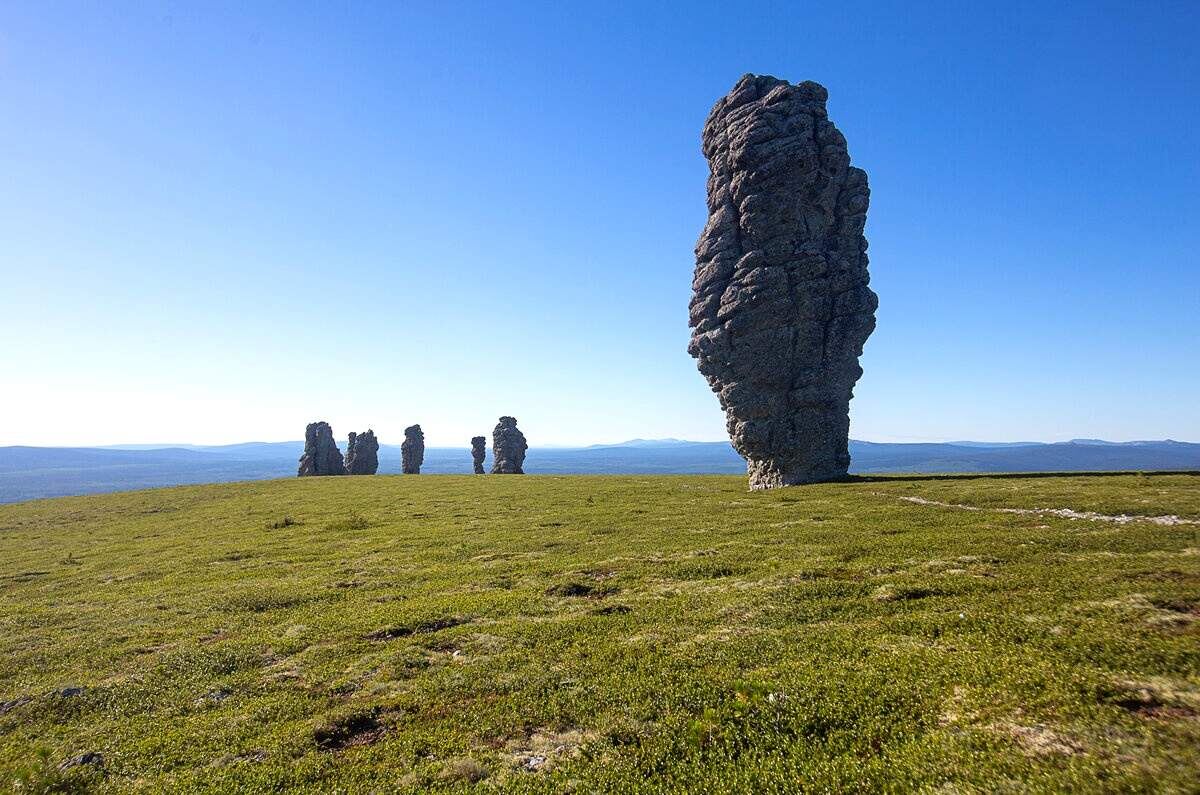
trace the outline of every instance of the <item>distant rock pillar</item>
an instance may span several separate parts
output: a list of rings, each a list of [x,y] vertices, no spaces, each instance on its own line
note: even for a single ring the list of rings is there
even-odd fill
[[[304,452],[299,460],[298,476],[321,476],[345,474],[343,457],[334,440],[332,428],[327,422],[321,421],[308,424],[306,428]]]
[[[517,420],[509,416],[501,416],[493,432],[493,459],[492,474],[524,474],[522,467],[528,446],[525,437],[517,427]]]
[[[423,432],[420,425],[416,424],[405,429],[405,437],[401,446],[402,460],[402,474],[419,474],[423,462],[425,446]]]
[[[350,433],[345,460],[345,469],[347,475],[371,475],[376,474],[378,467],[378,454],[379,444],[372,430],[368,430],[362,434]]]
[[[476,436],[471,438],[471,450],[475,474],[485,474],[484,463],[486,455],[486,437],[482,436]]]

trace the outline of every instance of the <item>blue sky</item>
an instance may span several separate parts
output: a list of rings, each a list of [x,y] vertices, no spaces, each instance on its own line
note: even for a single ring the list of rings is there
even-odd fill
[[[459,444],[515,414],[533,444],[615,441],[636,436],[724,439],[723,414],[685,350],[693,246],[705,218],[700,129],[710,106],[747,71],[825,84],[831,113],[873,186],[867,229],[879,313],[852,408],[852,436],[871,440],[1200,438],[1200,4],[1185,3],[809,4],[571,4],[23,3],[0,5],[0,263],[5,394],[0,444],[208,443],[299,438],[307,421],[327,418],[339,436],[371,426],[393,443],[408,423],[421,422],[432,444]]]

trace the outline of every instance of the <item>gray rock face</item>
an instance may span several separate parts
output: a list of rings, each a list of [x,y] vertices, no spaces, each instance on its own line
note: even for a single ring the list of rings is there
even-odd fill
[[[525,437],[517,427],[517,419],[507,416],[501,416],[493,432],[493,459],[492,474],[524,474],[522,468],[528,446]]]
[[[474,470],[474,474],[485,474],[484,464],[486,453],[486,438],[483,436],[477,436],[471,438],[471,448]]]
[[[350,432],[345,460],[345,470],[348,475],[371,475],[376,474],[378,467],[378,456],[379,444],[373,431],[369,429],[361,434]]]
[[[325,421],[311,423],[306,427],[304,452],[299,460],[298,476],[320,476],[345,474],[343,457],[335,442],[330,425]]]
[[[793,85],[773,77],[746,75],[714,106],[703,128],[702,150],[709,163],[708,221],[698,241],[690,312],[691,340],[688,348],[726,412],[728,432],[736,449],[746,458],[752,490],[837,479],[848,470],[849,400],[862,371],[857,360],[875,325],[877,298],[869,287],[864,229],[869,196],[866,172],[851,166],[845,139],[826,116],[827,90],[812,81]]]
[[[402,460],[402,474],[419,474],[423,462],[425,446],[423,432],[419,424],[405,428],[405,437],[401,446]]]

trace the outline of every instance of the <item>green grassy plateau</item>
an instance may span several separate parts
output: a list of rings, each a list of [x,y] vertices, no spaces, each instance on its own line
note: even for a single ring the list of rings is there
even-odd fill
[[[752,494],[739,477],[341,477],[189,487],[0,506],[0,791],[404,791],[440,789],[521,792],[1063,791],[1199,791],[1200,773],[1200,475],[884,478]],[[1076,519],[1000,508],[1065,508],[1102,514],[1177,515],[1186,523]],[[983,509],[916,503],[905,496]]]

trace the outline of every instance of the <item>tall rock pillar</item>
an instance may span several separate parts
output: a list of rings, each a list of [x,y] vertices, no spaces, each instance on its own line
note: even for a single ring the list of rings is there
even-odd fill
[[[702,149],[710,168],[707,190],[708,221],[698,241],[689,320],[692,332],[688,350],[720,401],[734,447],[747,460],[750,488],[761,489],[844,478],[848,469],[849,402],[862,371],[857,361],[875,325],[876,295],[870,290],[864,228],[870,195],[865,171],[851,166],[846,140],[826,115],[827,90],[813,81],[794,84],[772,77],[747,74],[713,108],[702,130]]]

